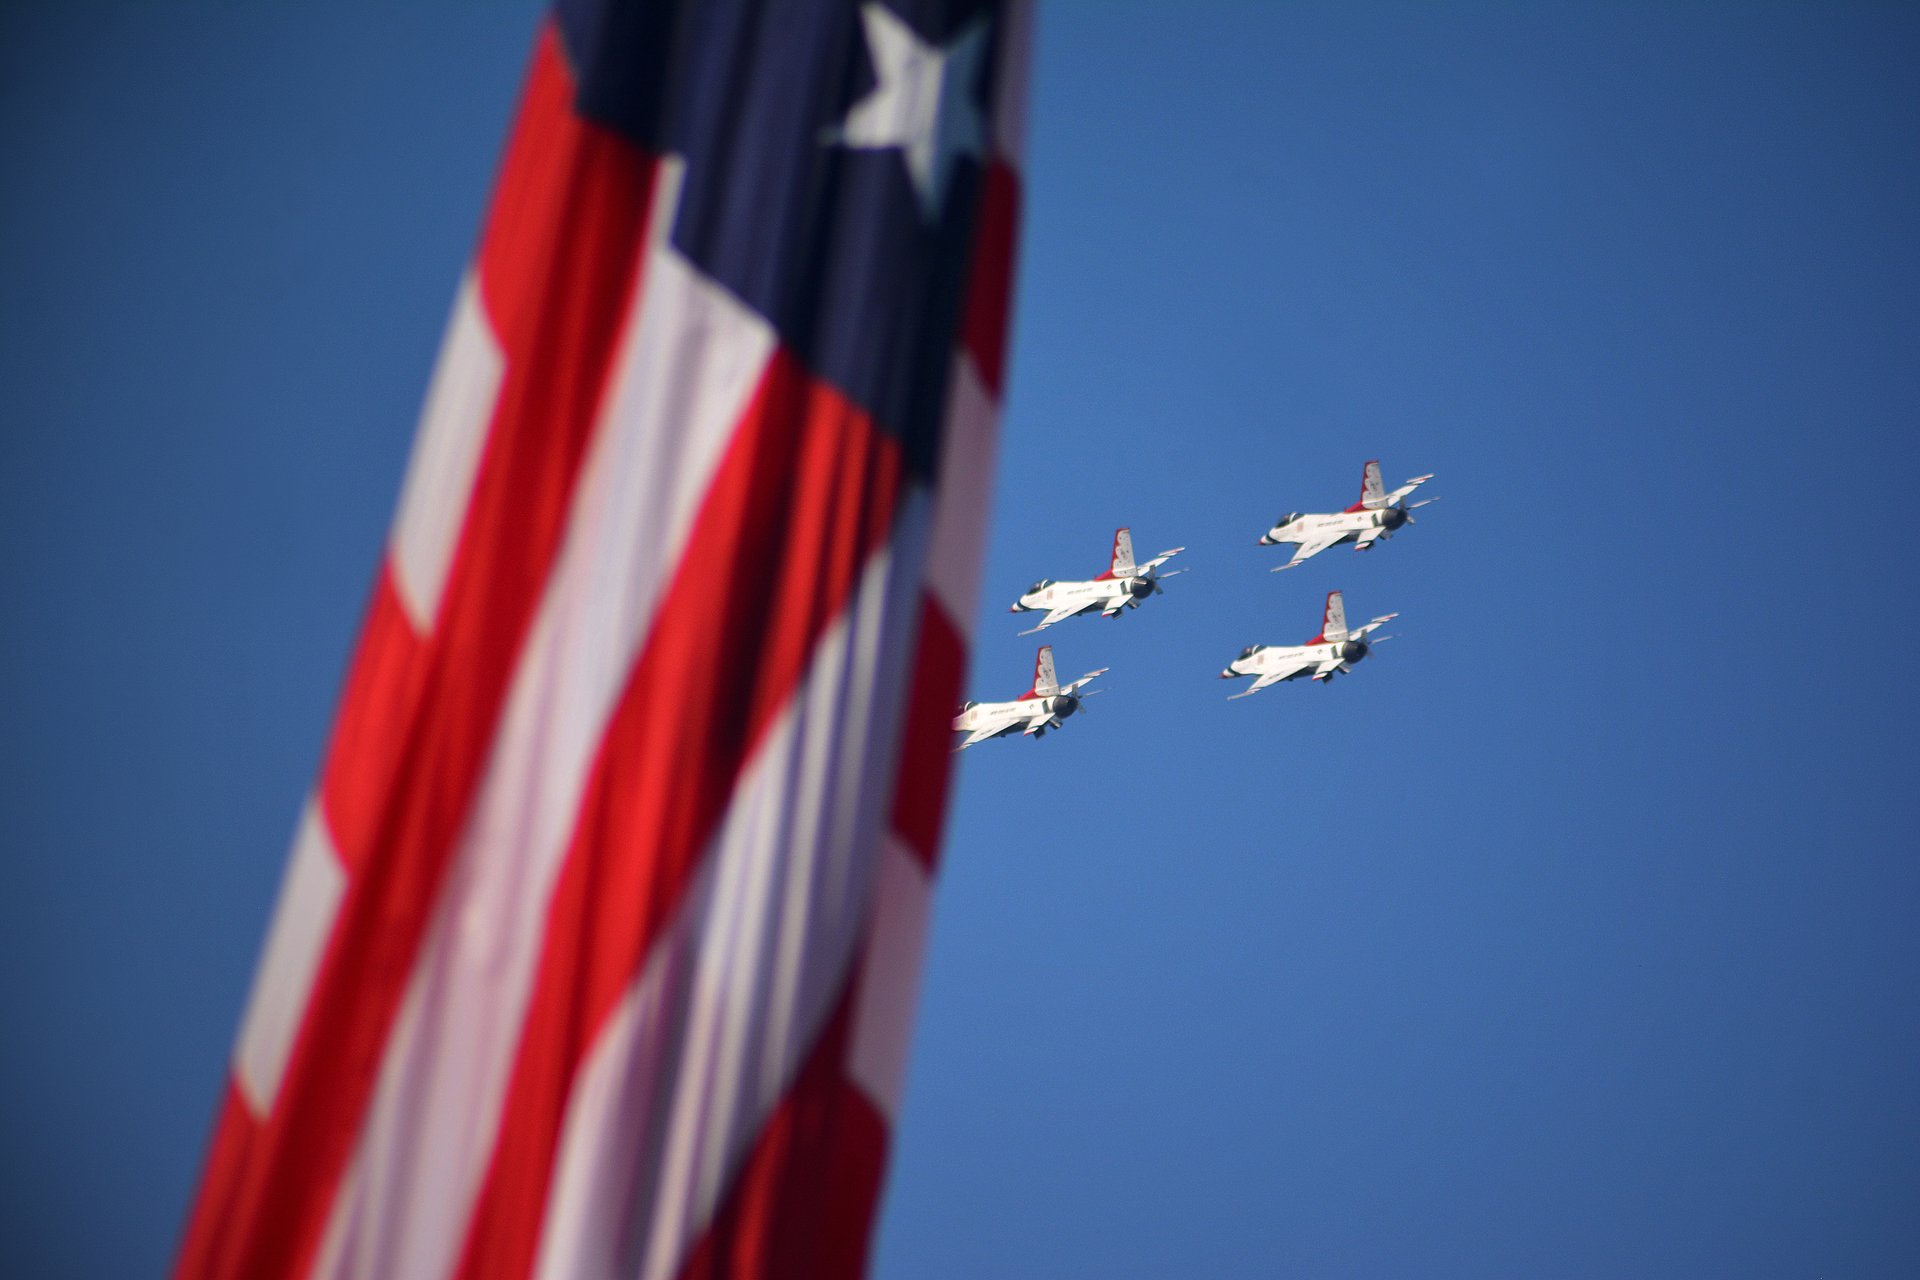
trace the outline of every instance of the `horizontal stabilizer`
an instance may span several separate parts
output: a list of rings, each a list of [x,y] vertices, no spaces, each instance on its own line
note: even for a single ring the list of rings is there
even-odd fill
[[[1060,692],[1072,693],[1078,690],[1095,678],[1105,673],[1110,668],[1099,668],[1085,674],[1077,680],[1064,687]],[[1091,693],[1082,696],[1092,696]]]
[[[1434,478],[1432,474],[1414,477],[1387,495],[1382,505],[1390,506],[1399,504],[1418,487]],[[1428,503],[1435,499],[1427,499]]]

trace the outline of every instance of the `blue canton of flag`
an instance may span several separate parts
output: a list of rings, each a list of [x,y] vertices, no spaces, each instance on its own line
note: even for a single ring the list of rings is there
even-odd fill
[[[771,321],[786,346],[903,442],[913,470],[930,478],[986,154],[985,101],[994,76],[993,5],[986,3],[847,4],[815,0],[728,0],[689,6],[658,5],[632,16],[581,0],[561,5],[561,18],[589,69],[581,109],[654,151],[685,156],[687,181],[672,240],[701,270]],[[643,84],[628,73],[637,62],[660,68],[659,77]]]

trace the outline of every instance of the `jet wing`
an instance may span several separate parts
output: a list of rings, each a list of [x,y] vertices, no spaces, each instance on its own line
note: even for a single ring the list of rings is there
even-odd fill
[[[1230,695],[1229,700],[1250,696],[1258,691],[1296,675],[1316,665],[1312,660],[1303,658],[1287,666],[1264,673],[1246,690],[1238,694]]]
[[[1040,623],[1033,628],[1023,631],[1017,634],[1024,636],[1033,634],[1069,617],[1073,616],[1087,606],[1083,605],[1068,605],[1053,609],[1047,614]]]
[[[1011,729],[1021,726],[1029,714],[1026,709],[1031,703],[1017,703],[995,706],[990,710],[983,709],[978,724],[955,750],[962,750],[1007,732]]]
[[[1333,546],[1346,535],[1342,532],[1317,535],[1309,540],[1298,544],[1291,560],[1272,571],[1277,572],[1294,567]]]
[[[1284,675],[1269,673],[1258,678],[1252,686],[1238,694],[1230,695],[1228,701],[1247,697],[1283,679]]]
[[[1359,533],[1355,540],[1355,550],[1363,550],[1368,548],[1377,540],[1387,535],[1387,532],[1383,526],[1376,525]]]
[[[1329,659],[1318,664],[1312,678],[1317,681],[1325,681],[1334,674],[1349,670],[1339,659]]]

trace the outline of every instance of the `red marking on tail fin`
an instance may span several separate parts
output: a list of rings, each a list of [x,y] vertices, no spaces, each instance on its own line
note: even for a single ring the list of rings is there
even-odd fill
[[[1131,563],[1132,557],[1128,526],[1115,530],[1110,556],[1109,569],[1096,576],[1095,581],[1104,581],[1131,574],[1133,567]],[[1124,559],[1128,562],[1124,571],[1122,567],[1123,555],[1123,539],[1127,539]]]
[[[1049,695],[1043,695],[1038,691],[1044,675],[1051,673],[1051,645],[1043,645],[1037,650],[1032,683],[1028,691],[1020,695],[1017,700],[1027,700]],[[1052,682],[1057,683],[1057,679]]]
[[[1326,642],[1326,632],[1334,610],[1334,602],[1340,595],[1339,589],[1328,592],[1323,608],[1322,626],[1318,634],[1309,640],[1307,644],[1318,644]]]
[[[1360,499],[1345,510],[1350,513],[1371,509],[1369,489],[1373,490],[1371,497],[1375,502],[1384,499],[1385,492],[1383,483],[1380,476],[1378,459],[1369,459],[1363,466],[1363,475]]]
[[[1347,510],[1367,510],[1367,481],[1379,472],[1380,459],[1368,459],[1359,465],[1359,500]],[[1383,486],[1379,493],[1387,493]],[[1379,484],[1376,479],[1374,484]]]

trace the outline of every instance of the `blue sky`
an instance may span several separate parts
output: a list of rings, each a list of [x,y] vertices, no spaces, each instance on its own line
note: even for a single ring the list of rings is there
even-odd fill
[[[1064,676],[1105,664],[1110,692],[1046,742],[991,742],[964,757],[875,1273],[880,1277],[1910,1275],[1920,1270],[1920,1000],[1910,485],[1920,410],[1920,14],[1894,5],[1247,4],[1054,4],[1039,23],[1012,388],[969,695],[997,699],[1024,689],[1034,642],[1004,607],[1029,581],[1097,572],[1116,524],[1145,552],[1184,543],[1190,572],[1123,621],[1075,620],[1050,631]],[[455,281],[471,246],[534,28],[535,6],[85,3],[0,17],[0,613],[0,1026],[0,1255],[39,1277],[153,1274],[170,1258],[294,817],[317,761]],[[1358,618],[1397,609],[1399,639],[1331,689],[1290,684],[1229,705],[1216,672],[1244,644],[1302,641],[1335,586]],[[1389,482],[1437,472],[1420,526],[1365,557],[1340,548],[1285,576],[1255,540],[1279,512],[1344,507],[1375,455]]]

